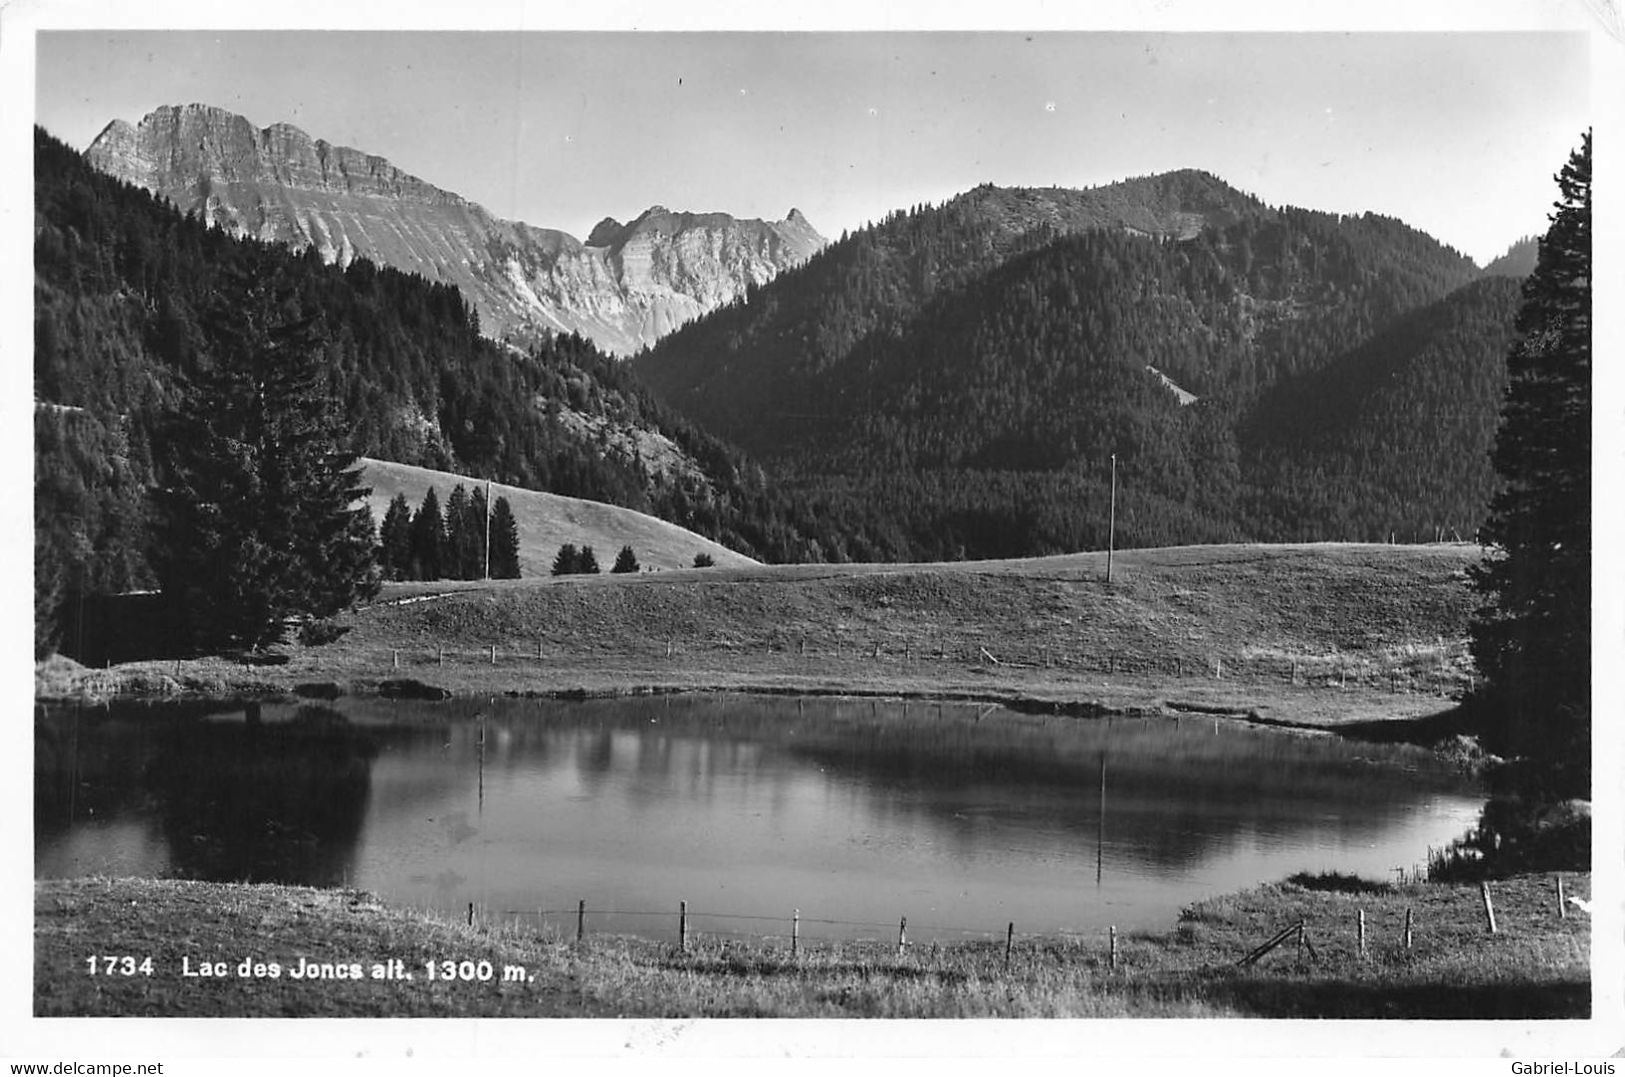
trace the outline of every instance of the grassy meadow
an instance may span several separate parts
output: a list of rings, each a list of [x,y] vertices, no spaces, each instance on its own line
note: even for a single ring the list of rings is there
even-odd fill
[[[588,934],[581,941],[517,921],[461,923],[387,907],[360,892],[186,882],[92,879],[35,883],[35,1016],[624,1017],[980,1018],[985,1017],[1307,1017],[1453,1019],[1579,1018],[1590,1015],[1590,918],[1574,909],[1559,917],[1552,877],[1531,875],[1493,882],[1498,931],[1489,934],[1477,886],[1428,884],[1376,886],[1321,879],[1290,880],[1195,904],[1165,931],[1125,934],[1118,941],[1115,967],[1108,936],[1014,937],[1006,957],[1006,941],[936,944],[816,943],[792,953],[787,942],[694,936],[684,951],[671,941]],[[429,978],[427,964],[448,960],[490,963],[490,979]],[[151,974],[87,969],[92,954],[151,957]],[[1237,963],[1273,935],[1302,920],[1308,946],[1290,941],[1246,967]],[[301,961],[358,968],[360,979],[294,979],[287,974]],[[280,978],[236,974],[243,960],[282,968]],[[1568,894],[1589,897],[1589,875],[1565,876]],[[375,967],[413,972],[412,979],[372,979]],[[220,978],[184,975],[219,961],[226,965]],[[1367,926],[1367,951],[1359,953],[1357,921],[1363,910]],[[1405,912],[1412,913],[1412,946],[1404,946]]]
[[[1473,672],[1464,641],[1474,599],[1463,579],[1481,551],[1466,545],[1402,546],[1328,544],[1292,546],[1244,545],[1121,551],[1107,582],[1105,554],[952,564],[745,566],[498,581],[389,584],[372,603],[341,616],[339,639],[319,646],[287,644],[285,664],[248,666],[223,658],[134,663],[90,671],[58,658],[36,670],[37,697],[279,694],[312,684],[327,692],[373,693],[395,681],[418,681],[457,694],[597,695],[636,692],[732,690],[976,699],[1071,712],[1196,712],[1286,724],[1317,726],[1441,715],[1470,684]]]

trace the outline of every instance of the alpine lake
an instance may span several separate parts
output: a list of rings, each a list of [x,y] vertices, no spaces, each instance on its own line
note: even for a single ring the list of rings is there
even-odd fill
[[[361,888],[401,907],[529,922],[567,936],[580,930],[675,938],[684,904],[689,932],[757,939],[894,939],[905,919],[911,942],[1003,938],[1007,930],[1058,935],[1166,928],[1188,902],[1307,872],[1341,872],[1384,882],[1419,870],[1429,854],[1471,828],[1485,799],[1480,787],[1425,750],[1287,733],[1204,716],[1087,718],[1030,715],[988,705],[698,694],[587,700],[464,699],[430,703],[354,697],[319,703],[39,705],[35,720],[35,877],[105,875]]]

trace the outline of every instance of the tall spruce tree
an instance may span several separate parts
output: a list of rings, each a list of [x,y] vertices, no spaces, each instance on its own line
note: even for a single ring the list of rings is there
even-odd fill
[[[469,534],[470,548],[467,579],[486,579],[489,566],[489,548],[487,543],[488,509],[485,490],[476,484],[470,495],[465,527]]]
[[[444,568],[445,575],[457,579],[475,579],[479,574],[473,567],[475,559],[475,536],[472,531],[472,522],[469,493],[465,486],[459,482],[454,488],[446,504],[445,513],[446,547],[447,559]]]
[[[420,580],[437,580],[443,578],[446,540],[444,523],[436,490],[431,485],[412,521],[411,540],[413,578]]]
[[[326,383],[321,331],[300,309],[296,285],[269,265],[228,269],[233,278],[207,318],[208,364],[190,384],[183,406],[167,421],[168,478],[159,493],[161,515],[160,584],[195,644],[205,648],[256,647],[283,639],[288,620],[330,616],[377,589],[373,526],[354,453],[347,447],[346,427]]]
[[[520,579],[518,526],[509,502],[505,497],[499,496],[494,499],[491,523],[491,576],[497,579]]]
[[[404,493],[398,493],[391,501],[380,526],[379,560],[381,569],[386,579],[399,581],[409,578],[411,567],[412,538],[411,531],[412,510]]]
[[[1486,600],[1472,628],[1472,653],[1489,684],[1484,698],[1495,720],[1491,733],[1497,750],[1523,758],[1529,764],[1518,771],[1522,790],[1563,797],[1590,796],[1591,408],[1591,138],[1589,133],[1557,178],[1561,194],[1548,231],[1540,243],[1537,269],[1526,281],[1516,327],[1518,338],[1508,358],[1510,381],[1492,459],[1505,483],[1480,534],[1491,551],[1472,579]]]

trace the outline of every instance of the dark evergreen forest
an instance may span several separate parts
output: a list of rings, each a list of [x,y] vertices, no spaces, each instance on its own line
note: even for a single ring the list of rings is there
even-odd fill
[[[1118,219],[1136,219],[1122,199],[1147,198],[1146,229],[1178,222],[1184,229],[1151,236],[1119,228],[1058,235],[1051,213],[1019,232],[1020,192],[976,191],[936,208],[916,208],[836,243],[806,264],[666,338],[634,363],[664,398],[741,443],[805,494],[870,514],[853,541],[858,556],[905,559],[1044,554],[1106,545],[1111,454],[1119,464],[1118,544],[1133,546],[1233,540],[1424,540],[1473,535],[1496,482],[1487,455],[1497,423],[1517,283],[1484,279],[1468,259],[1394,219],[1269,208],[1200,173],[1175,173],[1171,184],[1113,187]],[[1163,377],[1198,397],[1183,406]]]

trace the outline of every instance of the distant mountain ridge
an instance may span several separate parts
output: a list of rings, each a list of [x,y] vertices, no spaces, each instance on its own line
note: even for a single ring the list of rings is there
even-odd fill
[[[978,187],[936,206],[913,206],[835,242],[804,264],[669,336],[633,360],[633,368],[670,406],[748,450],[793,490],[867,516],[862,536],[847,548],[861,559],[918,560],[1018,556],[1103,547],[1108,540],[1110,461],[1117,461],[1116,539],[1134,546],[1248,540],[1424,539],[1475,530],[1494,482],[1486,452],[1496,424],[1515,285],[1490,281],[1468,257],[1395,218],[1269,206],[1203,171],[1186,170],[1083,189]],[[1344,432],[1330,444],[1293,435],[1294,413],[1314,414],[1315,429]],[[1384,392],[1390,380],[1414,391]]]
[[[1156,345],[1172,354],[1142,361],[1198,397],[1222,392],[1250,396],[1335,351],[1334,333],[1362,332],[1418,303],[1430,302],[1480,275],[1472,260],[1395,219],[1270,207],[1201,170],[1182,170],[1085,189],[977,187],[943,203],[899,212],[830,246],[737,304],[711,312],[635,359],[636,370],[669,402],[715,432],[761,455],[782,455],[788,436],[830,434],[825,423],[809,429],[804,417],[850,411],[852,399],[877,407],[875,392],[913,339],[940,337],[929,352],[936,367],[911,374],[932,395],[958,393],[954,384],[931,385],[947,372],[939,357],[988,348],[987,327],[962,326],[957,334],[941,328],[983,303],[1018,303],[1026,318],[1053,322],[1056,333],[1076,335],[1076,309],[1088,290],[1117,289],[1124,275],[1146,271],[1118,301],[1189,333],[1190,345]],[[1090,236],[1087,257],[1106,260],[1089,266],[1071,256],[1043,273],[1065,281],[1062,295],[1033,299],[1035,284],[1018,279],[1040,252]],[[1148,241],[1169,246],[1170,256],[1146,260]]]
[[[382,157],[328,143],[284,122],[258,129],[243,117],[213,106],[194,104],[157,108],[135,125],[114,119],[85,152],[95,168],[155,193],[232,233],[317,251],[325,261],[347,265],[357,256],[459,287],[475,306],[487,335],[523,338],[538,331],[578,333],[612,354],[626,355],[803,261],[826,241],[797,209],[778,222],[737,219],[722,213],[676,213],[655,205],[625,226],[606,217],[583,242],[562,231],[497,218],[477,204],[401,170]]]
[[[1044,227],[1065,235],[1095,228],[1115,228],[1143,235],[1190,239],[1207,227],[1230,225],[1245,216],[1265,210],[1264,203],[1233,188],[1219,178],[1201,169],[1185,169],[1131,178],[1091,188],[1002,188],[986,183],[952,199],[945,207],[961,205],[1013,235]]]

